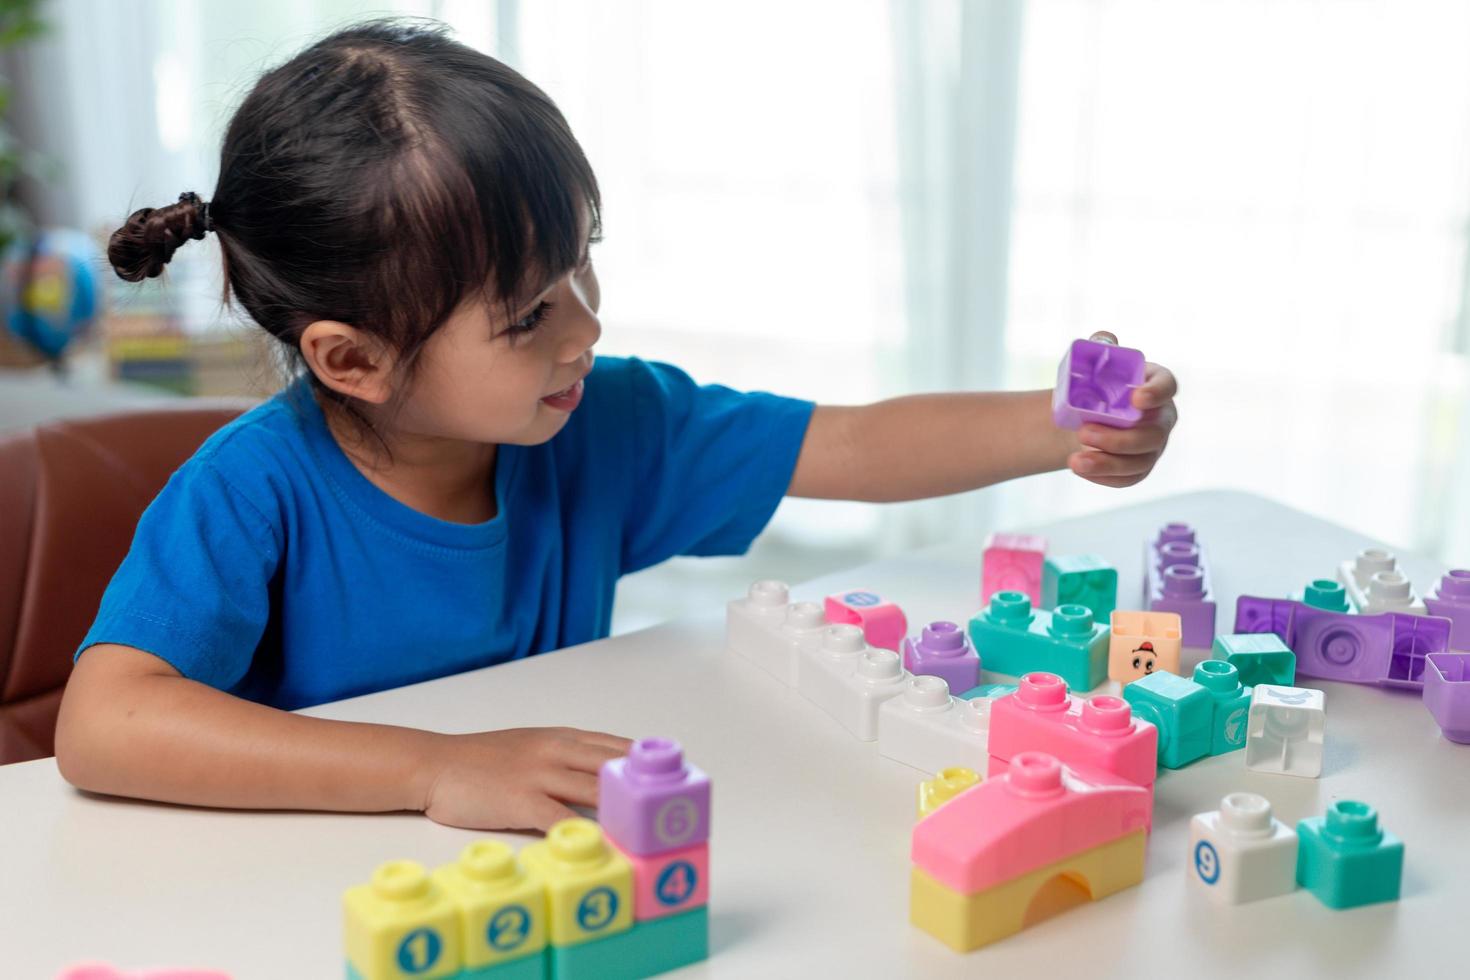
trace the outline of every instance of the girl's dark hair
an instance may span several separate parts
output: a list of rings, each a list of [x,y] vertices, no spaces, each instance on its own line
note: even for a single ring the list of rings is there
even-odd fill
[[[233,296],[256,322],[294,350],[306,325],[323,318],[344,322],[386,341],[409,373],[424,344],[475,290],[511,317],[518,301],[576,265],[581,257],[583,208],[591,212],[591,235],[600,232],[600,196],[593,171],[560,112],[542,91],[503,63],[457,42],[440,23],[391,19],[366,22],[333,33],[260,78],[233,116],[224,139],[217,187],[208,204],[187,192],[176,205],[135,211],[111,237],[107,256],[118,275],[132,282],[159,274],[181,243],[216,230],[223,255],[226,302]]]

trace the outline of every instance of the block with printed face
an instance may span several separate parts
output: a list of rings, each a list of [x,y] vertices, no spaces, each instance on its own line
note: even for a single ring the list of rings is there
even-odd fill
[[[1226,904],[1240,904],[1289,893],[1296,888],[1297,836],[1292,829],[1273,817],[1270,802],[1258,795],[1249,793],[1231,793],[1223,799],[1219,810],[1196,815],[1191,820],[1189,849],[1186,870],[1192,883],[1214,900]]]
[[[1309,777],[1321,776],[1325,723],[1325,695],[1317,690],[1271,685],[1257,685],[1253,691],[1248,723],[1245,763],[1248,769]]]
[[[1128,684],[1158,670],[1179,674],[1181,669],[1182,621],[1178,613],[1115,610],[1111,615],[1111,634],[1109,650],[1108,677],[1122,684]]]

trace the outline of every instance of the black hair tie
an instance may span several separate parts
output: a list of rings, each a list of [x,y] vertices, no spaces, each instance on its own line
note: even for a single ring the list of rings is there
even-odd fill
[[[178,203],[189,203],[195,205],[199,210],[204,232],[206,233],[214,230],[214,225],[208,202],[203,202],[197,193],[191,191],[187,191],[180,194]]]

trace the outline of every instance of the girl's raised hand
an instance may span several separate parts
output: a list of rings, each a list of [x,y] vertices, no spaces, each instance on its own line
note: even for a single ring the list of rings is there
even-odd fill
[[[1142,411],[1142,417],[1132,429],[1114,428],[1094,423],[1084,424],[1076,433],[1079,448],[1068,456],[1068,468],[1083,478],[1101,485],[1118,488],[1134,485],[1146,477],[1162,455],[1178,416],[1174,401],[1178,385],[1172,373],[1160,364],[1147,363],[1144,383],[1132,392],[1132,405]],[[1089,339],[1117,345],[1117,338],[1109,332],[1099,331]]]
[[[628,754],[631,740],[604,733],[570,728],[525,728],[468,734],[437,736],[433,749],[435,772],[425,797],[422,811],[435,822],[456,827],[480,830],[534,829],[544,831],[560,819],[579,816],[570,806],[596,807],[598,792],[598,772],[603,762]]]

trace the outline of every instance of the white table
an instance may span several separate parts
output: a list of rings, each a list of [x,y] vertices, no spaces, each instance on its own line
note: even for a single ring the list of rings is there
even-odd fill
[[[1470,876],[1470,749],[1444,740],[1416,695],[1328,682],[1327,753],[1321,780],[1247,773],[1240,752],[1160,774],[1146,879],[1140,887],[1070,911],[975,954],[959,956],[907,924],[908,845],[918,773],[877,755],[875,743],[859,743],[801,697],[723,648],[723,609],[703,609],[666,625],[519,662],[313,709],[317,716],[464,731],[507,726],[569,724],[630,734],[675,736],[714,780],[712,959],[680,975],[732,977],[1004,976],[1007,968],[1056,976],[1315,977],[1464,976]],[[195,964],[231,970],[238,980],[287,980],[341,976],[340,893],[389,857],[410,857],[431,865],[452,859],[474,833],[445,828],[412,814],[374,816],[210,811],[88,797],[66,786],[51,759],[0,768],[0,975],[31,980],[85,957],[129,967]],[[1402,901],[1341,912],[1328,910],[1307,892],[1222,911],[1185,887],[1187,819],[1238,788],[1263,793],[1290,824],[1342,796],[1370,801],[1407,848]],[[1374,541],[1263,499],[1234,492],[1185,496],[1033,529],[1049,536],[1055,553],[1097,552],[1119,566],[1125,604],[1141,577],[1141,540],[1167,519],[1193,521],[1208,549],[1226,630],[1239,592],[1282,596]],[[977,606],[979,546],[948,546],[822,578],[793,589],[801,599],[859,585],[900,600],[912,623],[971,615]],[[1417,586],[1435,582],[1440,569],[1426,559],[1400,556]]]

